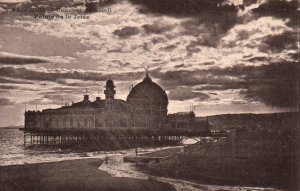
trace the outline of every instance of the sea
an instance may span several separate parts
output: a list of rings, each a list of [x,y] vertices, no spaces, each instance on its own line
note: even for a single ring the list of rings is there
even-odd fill
[[[17,165],[21,165],[37,163],[52,162],[68,160],[88,158],[95,158],[104,159],[105,157],[109,157],[109,162],[101,165],[99,169],[107,172],[116,177],[128,177],[144,179],[154,178],[137,170],[136,169],[133,163],[123,163],[123,157],[126,156],[135,155],[135,150],[131,149],[114,151],[96,151],[92,152],[76,151],[69,149],[49,148],[41,147],[29,148],[24,146],[23,132],[16,129],[0,129],[0,166]],[[201,184],[184,180],[180,180],[171,178],[159,177],[153,177],[161,182],[166,182],[174,186],[177,191],[218,191],[222,190],[229,191],[281,191],[281,190],[273,188],[250,187],[230,186],[209,185]],[[144,150],[140,149],[140,152],[151,152],[158,148],[149,148]]]
[[[79,151],[75,151],[71,149],[62,149],[55,147],[32,147],[24,146],[24,137],[23,132],[18,129],[0,129],[0,166],[14,165],[19,164],[29,164],[36,163],[51,162],[67,160],[87,158],[99,158],[104,157],[108,155],[130,152],[130,150],[106,151],[99,151],[89,152]]]

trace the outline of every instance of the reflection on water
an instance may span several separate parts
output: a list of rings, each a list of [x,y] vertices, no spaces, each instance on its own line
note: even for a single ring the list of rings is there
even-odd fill
[[[62,149],[55,147],[50,148],[48,147],[36,147],[32,148],[24,147],[23,142],[23,133],[17,129],[0,129],[0,166],[3,166],[17,164],[23,164],[36,163],[56,161],[75,159],[85,158],[87,157],[92,158],[106,156],[107,154],[111,154],[123,152],[123,153],[127,151],[111,151],[107,152],[103,151],[90,152],[76,151],[75,152],[71,149]]]

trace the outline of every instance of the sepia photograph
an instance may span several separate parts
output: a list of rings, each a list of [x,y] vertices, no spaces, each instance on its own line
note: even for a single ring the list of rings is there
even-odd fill
[[[299,0],[0,0],[0,191],[300,191],[300,185],[300,66],[299,62],[300,46],[300,11]]]

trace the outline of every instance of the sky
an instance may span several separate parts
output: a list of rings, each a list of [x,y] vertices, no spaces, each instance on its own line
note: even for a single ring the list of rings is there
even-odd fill
[[[98,96],[103,98],[104,85],[110,74],[116,85],[116,98],[125,100],[129,92],[129,87],[140,82],[145,76],[145,67],[149,67],[150,77],[165,90],[169,98],[169,113],[189,111],[192,105],[197,116],[203,116],[230,113],[261,113],[294,111],[297,100],[297,88],[299,81],[299,26],[299,8],[297,0],[128,0],[113,0],[103,6],[96,12],[87,12],[81,1],[0,0],[0,126],[22,125],[24,121],[24,110],[56,108],[67,103],[81,101],[87,90],[91,100]],[[38,16],[61,16],[60,19],[35,18]],[[74,14],[83,15],[88,18],[74,18]],[[45,12],[33,12],[37,8],[43,9]],[[67,14],[73,17],[69,19],[65,18]]]

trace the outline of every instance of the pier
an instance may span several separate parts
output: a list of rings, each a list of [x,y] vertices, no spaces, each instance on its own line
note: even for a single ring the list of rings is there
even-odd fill
[[[47,129],[34,128],[30,129],[19,129],[24,132],[24,146],[41,145],[64,146],[80,144],[95,144],[100,146],[119,147],[132,148],[136,146],[143,146],[176,145],[180,143],[184,138],[189,137],[226,137],[228,133],[224,132],[196,131],[194,130],[172,129],[110,129],[112,130],[104,129]]]

